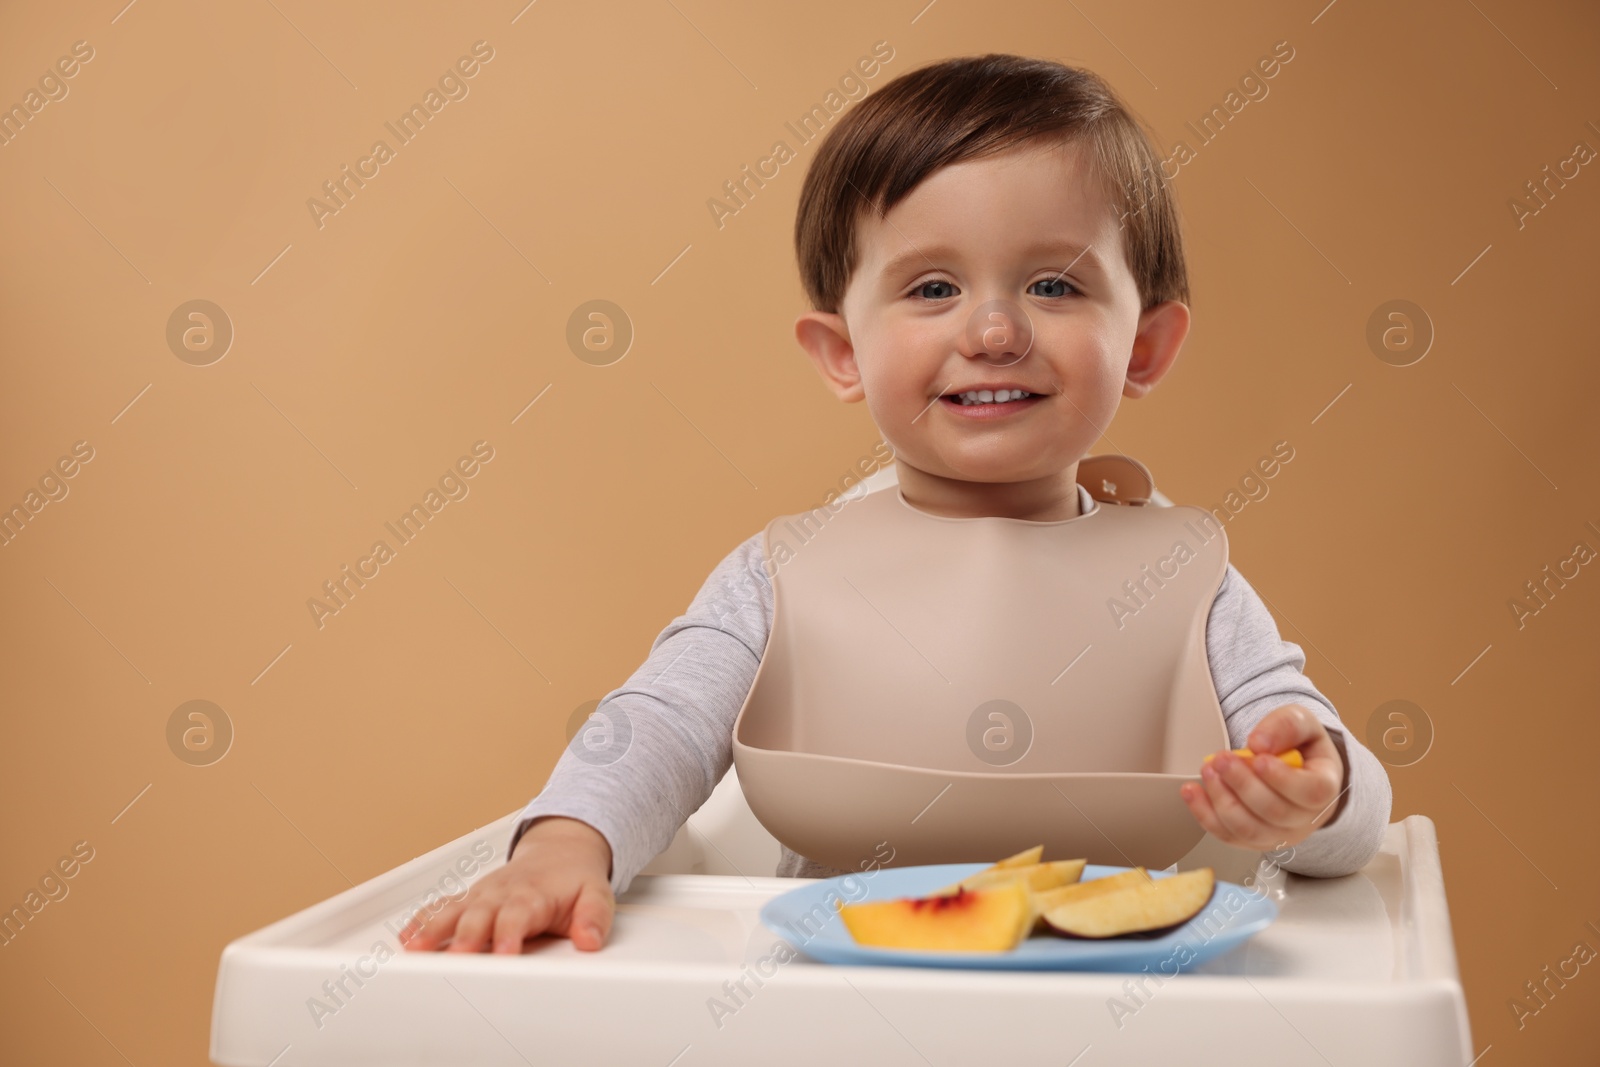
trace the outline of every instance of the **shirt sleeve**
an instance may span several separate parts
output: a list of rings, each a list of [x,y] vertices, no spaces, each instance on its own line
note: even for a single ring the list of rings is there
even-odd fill
[[[612,851],[611,887],[620,896],[649,861],[669,846],[679,827],[703,804],[731,764],[733,724],[751,688],[770,630],[773,600],[764,566],[764,535],[759,531],[728,554],[708,577],[686,610],[658,633],[647,658],[623,686],[607,694],[559,758],[543,790],[526,806],[509,846],[513,849],[534,818],[561,815],[588,823],[605,837]]]
[[[1321,877],[1339,876],[1359,870],[1376,855],[1389,820],[1392,801],[1391,786],[1382,762],[1345,728],[1332,704],[1303,673],[1305,658],[1300,646],[1281,639],[1274,620],[1258,595],[1231,563],[1211,606],[1206,633],[1210,669],[1233,747],[1243,747],[1251,730],[1271,711],[1286,704],[1300,704],[1314,713],[1328,730],[1345,761],[1345,776],[1334,817],[1294,847],[1291,857],[1278,865],[1293,873]]]

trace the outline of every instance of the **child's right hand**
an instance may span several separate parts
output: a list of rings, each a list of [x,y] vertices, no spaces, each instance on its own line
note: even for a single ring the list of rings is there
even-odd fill
[[[400,944],[410,951],[436,950],[454,935],[446,951],[477,952],[492,944],[494,953],[520,954],[525,938],[545,933],[569,937],[577,948],[593,952],[603,946],[611,927],[616,902],[610,884],[611,851],[605,837],[585,822],[553,815],[539,819],[522,835],[510,860],[475,883],[461,900],[447,902],[432,918],[419,910],[399,933]]]

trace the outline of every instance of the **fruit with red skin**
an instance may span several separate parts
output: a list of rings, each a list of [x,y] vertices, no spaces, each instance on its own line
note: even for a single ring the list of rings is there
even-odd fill
[[[1201,911],[1210,900],[1216,887],[1212,868],[1201,868],[1153,880],[1141,869],[1104,879],[1097,879],[1061,890],[1043,913],[1044,922],[1057,933],[1071,937],[1105,938],[1164,929],[1186,922]],[[1123,880],[1117,885],[1101,887],[1096,883]]]

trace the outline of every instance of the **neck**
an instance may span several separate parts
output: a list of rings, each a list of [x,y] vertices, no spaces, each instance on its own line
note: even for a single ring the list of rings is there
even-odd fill
[[[910,505],[931,514],[955,518],[1004,517],[1035,521],[1056,521],[1078,517],[1081,513],[1079,493],[1076,480],[1077,463],[1048,477],[1014,482],[977,482],[945,477],[928,473],[897,459],[897,479],[903,496]]]

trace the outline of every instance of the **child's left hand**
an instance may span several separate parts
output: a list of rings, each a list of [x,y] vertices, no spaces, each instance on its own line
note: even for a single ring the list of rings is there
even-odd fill
[[[1179,790],[1200,825],[1219,840],[1234,846],[1265,851],[1301,842],[1334,815],[1345,769],[1340,754],[1322,723],[1306,708],[1292,704],[1273,709],[1248,735],[1246,746],[1257,756],[1245,759],[1223,749],[1199,769],[1203,784],[1185,783]],[[1275,755],[1293,748],[1299,748],[1305,761],[1302,769],[1292,768]]]

